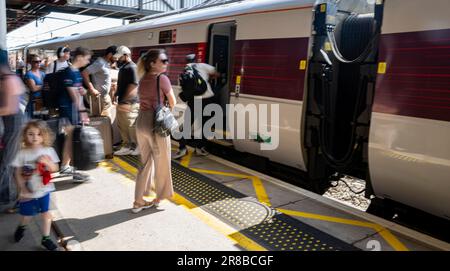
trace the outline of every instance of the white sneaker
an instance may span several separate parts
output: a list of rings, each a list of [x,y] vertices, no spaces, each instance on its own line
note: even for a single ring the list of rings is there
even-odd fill
[[[178,150],[172,158],[176,160],[177,159],[179,159],[183,157],[187,154],[187,149],[185,148]]]
[[[136,147],[131,153],[131,155],[136,156],[140,155],[140,152],[138,148]]]
[[[64,166],[60,169],[59,173],[62,175],[72,175],[74,172],[75,171],[73,167],[71,166]]]
[[[126,147],[122,147],[121,149],[115,152],[114,151],[114,155],[120,156],[129,155],[132,153],[132,150]]]
[[[205,150],[204,146],[203,148],[196,148],[195,151],[196,154],[202,156],[206,156],[210,154]]]

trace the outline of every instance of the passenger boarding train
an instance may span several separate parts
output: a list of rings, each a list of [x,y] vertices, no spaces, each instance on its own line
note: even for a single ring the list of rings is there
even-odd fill
[[[275,151],[261,151],[260,142],[249,140],[233,140],[232,145],[236,150],[255,154],[304,171],[313,182],[321,183],[337,172],[362,177],[367,180],[370,195],[385,200],[401,203],[446,219],[450,219],[450,15],[450,1],[446,0],[321,0],[248,0],[243,2],[156,17],[129,25],[32,44],[26,48],[28,54],[54,50],[59,46],[86,47],[99,53],[110,45],[125,45],[132,48],[134,61],[149,48],[165,48],[171,61],[168,74],[174,85],[178,85],[178,76],[184,67],[186,54],[197,53],[200,62],[209,62],[225,75],[221,83],[223,87],[219,94],[221,104],[280,104],[280,145]]]

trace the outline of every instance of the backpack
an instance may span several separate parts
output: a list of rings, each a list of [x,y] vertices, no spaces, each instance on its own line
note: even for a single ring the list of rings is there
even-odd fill
[[[187,65],[185,68],[183,73],[179,75],[179,80],[182,91],[180,94],[180,98],[185,102],[194,98],[194,96],[198,96],[202,95],[206,92],[207,88],[207,84],[205,80],[201,77],[196,68],[195,64],[191,65]]]
[[[45,75],[43,87],[41,92],[44,106],[49,109],[52,108],[59,108],[59,100],[60,94],[64,86],[64,73],[67,68],[60,70],[56,72],[56,60],[54,63],[54,68],[53,73]]]

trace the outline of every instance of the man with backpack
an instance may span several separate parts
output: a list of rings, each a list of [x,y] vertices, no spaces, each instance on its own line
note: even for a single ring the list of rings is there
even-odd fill
[[[201,116],[195,116],[194,112],[194,99],[201,99],[202,103],[202,111],[209,103],[214,102],[215,95],[209,82],[210,78],[218,77],[219,75],[214,67],[205,63],[195,63],[196,58],[196,54],[190,54],[186,56],[187,63],[184,73],[180,75],[180,84],[182,91],[180,94],[180,98],[187,103],[191,118],[190,117],[191,122],[186,124],[186,118],[183,124],[183,128],[187,125],[193,125],[197,119],[198,121],[199,129],[203,129],[203,125],[206,120]],[[203,139],[193,139],[192,144],[195,148],[195,154],[206,156],[208,153],[205,149]],[[179,140],[179,149],[173,157],[175,159],[181,158],[187,154],[186,144],[187,146],[187,141],[184,137]],[[200,122],[201,118],[203,121]]]
[[[59,106],[59,97],[60,95],[62,78],[61,78],[63,71],[71,65],[69,61],[70,57],[70,49],[67,47],[59,47],[56,52],[58,59],[52,62],[47,66],[46,71],[46,75],[44,79],[42,90],[41,89],[42,94],[43,106],[50,110],[50,115],[56,115],[56,110]]]

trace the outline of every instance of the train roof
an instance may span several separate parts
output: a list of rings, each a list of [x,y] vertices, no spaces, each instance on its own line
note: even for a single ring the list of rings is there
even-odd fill
[[[248,13],[249,12],[254,12],[272,10],[280,10],[299,7],[305,7],[312,6],[316,0],[245,0],[247,1],[226,4],[192,11],[185,11],[169,14],[166,16],[159,16],[153,19],[149,18],[143,21],[123,26],[116,27],[108,29],[79,34],[53,40],[40,41],[29,46],[29,48],[39,47],[56,43],[67,42],[73,41],[113,35],[125,32],[133,32],[148,29],[159,28],[176,24],[186,23],[195,20],[208,20],[220,17],[234,16]]]

